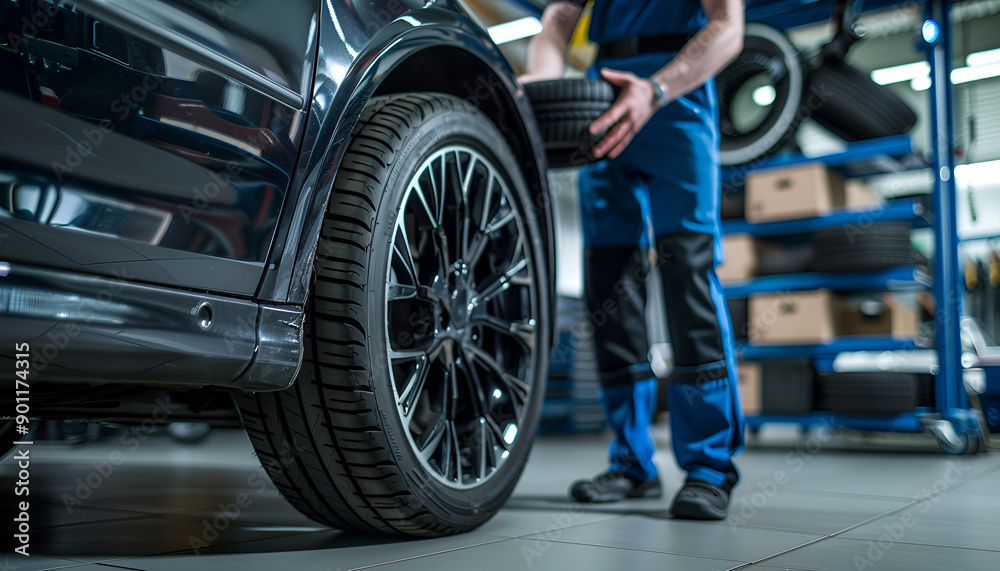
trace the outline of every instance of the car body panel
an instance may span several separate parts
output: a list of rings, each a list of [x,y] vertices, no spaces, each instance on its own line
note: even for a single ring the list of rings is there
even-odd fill
[[[109,275],[108,266],[125,267],[142,282],[252,297],[255,292],[295,163],[305,117],[303,96],[311,85],[319,4],[314,0],[296,0],[279,5],[247,0],[240,12],[275,17],[284,14],[301,31],[296,42],[260,43],[235,19],[208,12],[208,3],[196,0],[132,2],[113,0],[84,0],[69,7],[38,0],[6,2],[2,13],[5,42],[0,48],[0,74],[4,78],[0,101],[0,122],[11,127],[0,133],[0,200],[0,226],[58,252],[86,235],[87,256],[27,256],[25,249],[1,246],[5,261],[43,265],[76,272]],[[30,231],[13,221],[37,224],[42,231]]]
[[[316,246],[331,187],[357,119],[372,95],[408,90],[443,91],[474,103],[498,125],[522,166],[549,249],[548,266],[554,270],[551,212],[544,173],[545,158],[529,106],[500,51],[454,1],[297,2],[298,15],[286,18],[308,29],[295,42],[259,41],[258,49],[232,56],[226,49],[265,32],[254,11],[286,4],[246,0],[212,2],[225,13],[209,14],[202,0],[156,0],[140,4],[121,0],[78,1],[73,18],[87,18],[76,38],[37,23],[38,37],[11,41],[10,29],[29,4],[46,16],[54,8],[45,0],[8,1],[0,14],[8,41],[0,46],[0,112],[31,129],[32,144],[23,144],[16,133],[0,134],[0,202],[0,265],[10,264],[0,275],[0,341],[24,341],[9,324],[41,343],[38,355],[57,352],[46,376],[60,382],[160,383],[179,388],[212,385],[250,390],[277,390],[292,384],[302,357],[302,323]],[[66,316],[105,301],[129,319],[116,323]],[[69,323],[77,330],[72,347],[60,348],[63,337],[46,335]],[[128,354],[127,363],[91,368],[94,359],[115,359]],[[203,326],[205,305],[213,311],[210,326]],[[85,78],[82,61],[101,74]],[[301,54],[298,64],[286,61],[292,52]],[[8,82],[23,72],[26,82]],[[12,358],[3,345],[0,360]],[[306,4],[316,11],[306,19]]]

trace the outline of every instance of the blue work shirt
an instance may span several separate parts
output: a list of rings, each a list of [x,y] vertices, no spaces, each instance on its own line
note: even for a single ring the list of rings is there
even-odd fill
[[[599,43],[634,37],[679,34],[693,35],[706,25],[707,21],[699,0],[595,0],[592,12],[589,34],[591,41]]]

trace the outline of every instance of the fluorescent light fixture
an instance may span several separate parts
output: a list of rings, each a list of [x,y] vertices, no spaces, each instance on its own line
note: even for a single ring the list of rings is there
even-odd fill
[[[954,85],[1000,76],[1000,49],[993,49],[969,54],[966,58],[967,67],[953,69],[951,73],[951,80]],[[910,81],[911,88],[915,91],[924,91],[930,87],[931,81],[929,76],[930,66],[926,61],[873,70],[870,75],[872,80],[879,85],[886,85],[906,81]]]
[[[542,25],[539,19],[531,16],[488,27],[488,32],[492,40],[497,44],[501,44],[526,38],[536,35],[542,30]]]
[[[920,77],[929,75],[930,69],[930,65],[926,62],[917,62],[913,63],[874,70],[870,75],[872,80],[879,85],[884,85],[913,80]]]
[[[954,170],[956,180],[960,180],[965,184],[979,184],[1000,182],[1000,160],[994,160],[985,162],[957,165]]]
[[[966,58],[966,64],[971,67],[988,65],[994,63],[1000,63],[1000,48],[995,49],[971,53]]]
[[[923,91],[928,89],[931,85],[931,80],[928,74],[924,76],[918,77],[911,80],[910,83],[911,88],[915,91]]]
[[[776,100],[776,89],[771,85],[766,85],[755,89],[754,89],[751,95],[753,102],[759,106],[764,107],[771,105]]]
[[[951,79],[953,85],[957,85],[974,81],[996,77],[1000,76],[1000,62],[994,64],[959,68],[952,70]],[[916,91],[924,91],[930,87],[931,81],[929,75],[912,79],[911,82],[911,88]]]
[[[993,64],[959,68],[952,70],[951,79],[953,84],[959,84],[1000,76],[1000,62]]]

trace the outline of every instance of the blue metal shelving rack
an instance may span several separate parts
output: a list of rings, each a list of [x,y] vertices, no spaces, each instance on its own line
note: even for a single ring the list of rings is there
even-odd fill
[[[823,287],[831,289],[893,289],[932,286],[936,303],[936,344],[939,371],[935,379],[935,406],[887,418],[819,412],[800,415],[760,415],[747,419],[752,429],[766,422],[794,423],[806,426],[824,423],[867,430],[933,431],[945,452],[964,453],[974,449],[981,430],[965,391],[962,376],[960,329],[962,286],[959,270],[953,135],[954,125],[952,94],[949,0],[926,0],[924,20],[936,22],[941,35],[925,44],[933,84],[929,90],[931,113],[930,167],[935,178],[929,212],[919,200],[895,201],[881,209],[866,212],[840,211],[812,219],[753,224],[742,221],[728,221],[723,224],[724,233],[741,232],[756,236],[777,236],[812,232],[819,229],[854,224],[867,220],[911,220],[916,225],[930,225],[934,231],[933,281],[918,268],[906,267],[874,273],[837,275],[809,274],[765,277],[725,287],[727,297],[742,297],[762,291],[802,290]],[[754,163],[753,170],[817,161],[841,171],[849,177],[913,168],[911,140],[906,136],[850,144],[845,151],[820,157],[782,156]],[[760,346],[741,344],[737,349],[743,358],[753,360],[809,356],[828,365],[838,353],[850,351],[886,351],[918,349],[913,340],[884,337],[841,338],[822,345]],[[783,30],[830,19],[833,2],[810,0],[748,0],[746,21],[759,21]],[[723,182],[736,183],[748,172],[746,166],[723,170]],[[867,0],[864,10],[875,10],[901,4],[900,0]]]

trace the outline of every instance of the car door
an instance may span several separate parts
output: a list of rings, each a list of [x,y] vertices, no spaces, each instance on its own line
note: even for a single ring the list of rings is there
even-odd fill
[[[315,55],[318,7],[317,0],[81,0],[71,3],[42,0],[12,0],[0,7],[0,202],[0,261],[101,275],[123,275],[146,283],[247,296],[256,291],[301,143]]]

